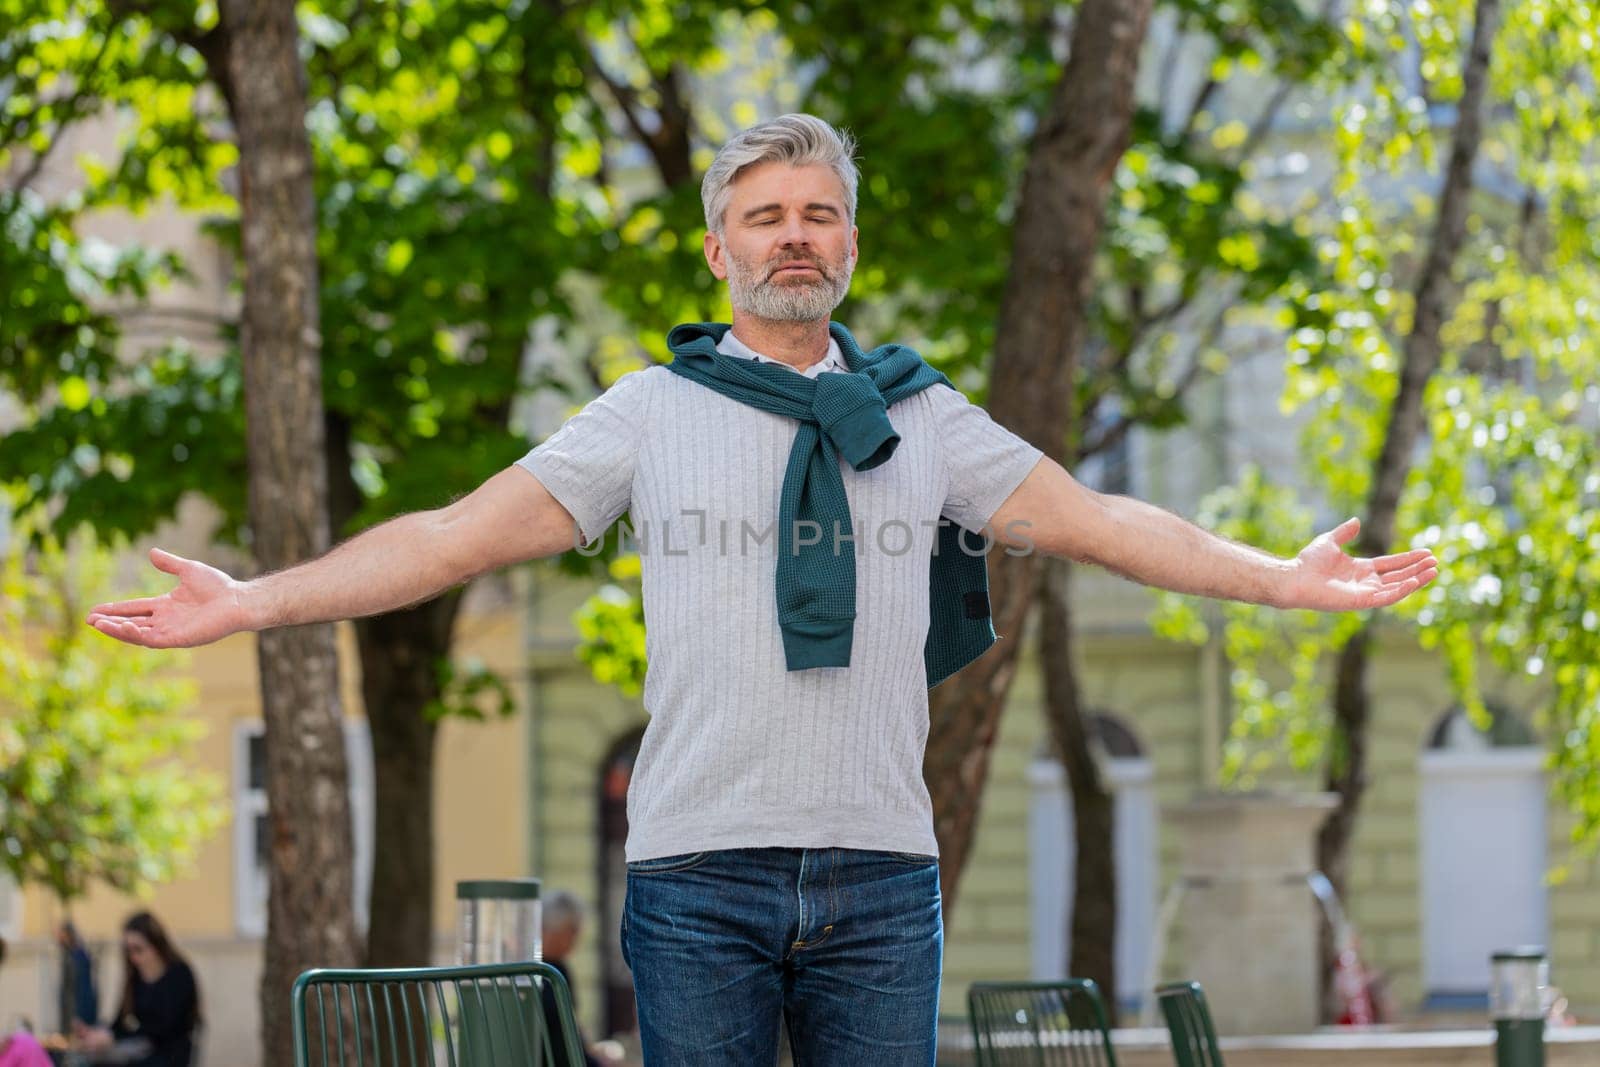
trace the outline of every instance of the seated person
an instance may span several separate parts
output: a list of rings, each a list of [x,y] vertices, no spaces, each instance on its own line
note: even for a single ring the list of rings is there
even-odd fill
[[[566,980],[576,1011],[576,994],[573,987],[569,958],[582,930],[584,915],[582,903],[570,891],[558,890],[548,896],[542,907],[542,952],[544,962],[555,968]],[[564,1050],[558,1046],[554,1050],[554,1067],[603,1067],[602,1048],[591,1046],[581,1032],[577,1035],[585,1057],[583,1064],[569,1065]],[[553,992],[547,987],[543,993],[544,1009],[548,1024],[553,1032],[559,1025],[559,1015]]]
[[[25,1030],[20,1029],[9,1035],[0,1035],[0,1067],[51,1067],[51,1059],[33,1036]],[[5,940],[0,937],[0,964],[4,960],[6,949]]]
[[[141,912],[129,918],[122,931],[125,962],[124,991],[111,1029],[79,1027],[79,1035],[87,1050],[106,1049],[119,1041],[141,1039],[150,1046],[144,1056],[134,1061],[132,1067],[192,1067],[195,1035],[201,1019],[198,989],[192,969],[172,945],[160,923],[148,912]]]
[[[95,982],[93,961],[74,923],[67,919],[58,926],[56,936],[61,952],[61,973],[58,993],[62,1032],[72,1032],[76,1021],[93,1028],[98,1022],[98,993]]]

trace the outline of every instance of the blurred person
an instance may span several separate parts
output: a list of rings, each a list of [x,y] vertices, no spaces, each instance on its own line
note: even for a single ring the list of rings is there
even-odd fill
[[[884,1066],[934,1063],[943,941],[937,841],[923,767],[930,689],[995,643],[984,560],[962,533],[983,534],[984,548],[1076,559],[1160,589],[1287,608],[1341,611],[1388,607],[1431,582],[1438,564],[1426,550],[1362,560],[1343,552],[1360,528],[1349,519],[1286,559],[1227,540],[1145,502],[1089,490],[1034,445],[999,425],[909,347],[888,344],[865,352],[832,314],[847,293],[858,256],[856,165],[852,140],[815,116],[789,114],[742,131],[721,147],[702,180],[705,262],[730,293],[732,323],[682,323],[666,338],[673,361],[625,375],[524,457],[457,501],[368,529],[315,560],[246,581],[156,548],[151,562],[179,582],[168,594],[96,606],[85,621],[109,637],[152,648],[202,645],[238,632],[380,614],[425,600],[491,569],[592,545],[627,511],[652,546],[639,545],[648,651],[643,700],[650,717],[630,784],[621,947],[634,979],[644,1060],[651,1067],[765,1066],[777,1061],[779,1028],[787,1028],[797,1062]]]
[[[92,959],[73,922],[65,919],[57,928],[56,938],[60,951],[60,975],[58,989],[58,1003],[61,1033],[72,1033],[79,1023],[90,1028],[98,1025],[98,994]]]
[[[20,1028],[8,1035],[0,1035],[0,1067],[52,1067],[51,1059],[32,1034],[25,1029]],[[3,965],[7,949],[5,939],[0,936],[0,965]]]
[[[541,945],[543,960],[560,972],[571,994],[574,1013],[577,1012],[577,990],[572,976],[570,957],[581,935],[587,913],[582,901],[569,890],[556,890],[548,895],[542,903],[542,924]],[[584,1050],[586,1067],[601,1067],[620,1058],[621,1050],[615,1042],[605,1041],[591,1045],[580,1029],[579,1040]],[[544,996],[546,1016],[553,1028],[557,1018],[554,997],[547,990]],[[554,1067],[565,1067],[565,1055],[557,1048]]]
[[[192,1067],[196,1032],[202,1021],[198,986],[191,966],[176,950],[160,922],[148,912],[139,912],[127,919],[122,936],[125,968],[123,992],[111,1027],[81,1027],[77,1031],[82,1046],[89,1051],[101,1051],[125,1042],[130,1047],[147,1046],[139,1057],[130,1061],[133,1067]]]

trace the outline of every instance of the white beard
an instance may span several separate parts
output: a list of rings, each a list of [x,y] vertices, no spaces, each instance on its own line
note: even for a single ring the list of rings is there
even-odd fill
[[[731,302],[736,309],[760,319],[775,322],[812,322],[825,319],[838,307],[849,290],[853,267],[847,255],[841,264],[829,264],[817,258],[787,255],[774,260],[771,267],[746,263],[730,252],[728,260],[728,280]],[[821,276],[815,280],[780,282],[770,277],[770,270],[786,260],[805,259],[818,269]]]

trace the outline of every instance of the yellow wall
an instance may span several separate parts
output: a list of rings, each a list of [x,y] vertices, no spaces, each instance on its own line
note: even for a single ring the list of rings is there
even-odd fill
[[[439,732],[435,823],[437,845],[436,928],[442,936],[452,933],[455,924],[454,883],[460,878],[521,876],[527,872],[527,843],[524,721],[521,713],[509,719],[482,723],[450,720]],[[128,912],[146,906],[164,920],[178,941],[235,937],[233,827],[231,822],[204,845],[192,872],[154,890],[146,901],[98,888],[72,909],[77,923],[90,940],[111,940]],[[237,635],[211,646],[182,654],[181,672],[194,680],[198,693],[190,713],[206,724],[206,733],[194,752],[193,766],[219,778],[224,806],[231,811],[234,797],[234,730],[237,725],[261,722],[255,636]],[[522,708],[521,633],[518,613],[508,605],[489,615],[466,615],[460,622],[459,654],[481,660],[511,681]],[[343,710],[350,718],[361,714],[359,663],[350,626],[339,627]],[[61,910],[45,892],[34,888],[23,893],[23,938],[47,937]]]

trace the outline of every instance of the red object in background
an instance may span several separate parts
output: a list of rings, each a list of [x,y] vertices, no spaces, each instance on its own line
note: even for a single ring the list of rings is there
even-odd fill
[[[1374,976],[1362,963],[1353,945],[1349,945],[1340,951],[1335,963],[1333,984],[1341,1009],[1337,1021],[1338,1025],[1370,1025],[1379,1021],[1376,1002],[1373,993]]]

